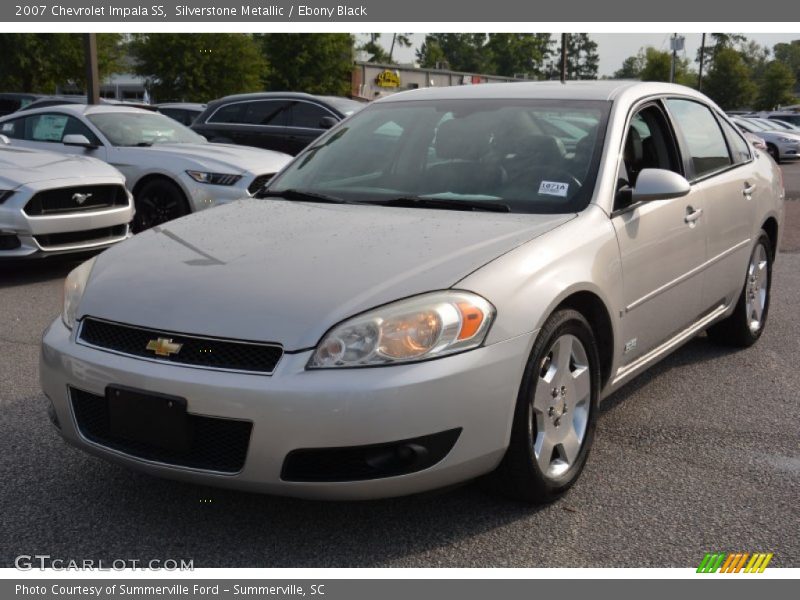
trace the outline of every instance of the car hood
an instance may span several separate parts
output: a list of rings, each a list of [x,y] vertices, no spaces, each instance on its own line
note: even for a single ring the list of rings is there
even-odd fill
[[[1,146],[0,151],[0,189],[13,189],[23,184],[59,179],[75,179],[79,177],[109,177],[122,181],[122,175],[114,168],[100,161],[90,158],[65,155],[13,146]]]
[[[451,287],[470,273],[509,250],[570,220],[574,215],[520,215],[355,205],[341,205],[248,199],[191,215],[141,234],[104,252],[96,261],[79,308],[79,316],[89,315],[109,320],[173,332],[246,340],[279,342],[289,351],[314,347],[326,330],[340,321],[368,309],[415,294]]]
[[[121,164],[127,163],[140,165],[149,161],[156,165],[164,164],[176,159],[182,161],[182,167],[224,173],[242,173],[249,172],[257,175],[277,172],[293,158],[289,154],[256,148],[226,144],[206,143],[186,143],[184,144],[155,144],[149,147],[117,147],[113,162]]]

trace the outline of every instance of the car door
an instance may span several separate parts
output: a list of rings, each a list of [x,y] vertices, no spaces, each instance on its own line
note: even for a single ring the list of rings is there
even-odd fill
[[[287,134],[287,127],[289,120],[290,102],[282,99],[269,99],[247,102],[242,119],[245,124],[244,132],[245,140],[236,142],[246,145],[285,152]]]
[[[691,160],[691,180],[697,193],[703,195],[703,219],[706,224],[708,257],[703,276],[703,308],[708,309],[729,304],[740,292],[751,246],[752,224],[755,214],[753,196],[759,184],[749,146],[739,133],[710,107],[698,101],[685,99],[667,99],[665,103],[680,134],[682,148]]]
[[[322,134],[326,130],[321,126],[322,118],[327,117],[333,117],[340,120],[336,115],[321,105],[303,100],[293,102],[291,109],[289,125],[287,129],[287,152],[293,155],[297,154]]]
[[[634,112],[628,128],[620,167],[617,199],[612,217],[620,249],[624,304],[620,309],[624,349],[623,364],[628,365],[690,326],[697,319],[701,304],[701,279],[696,275],[706,258],[705,222],[702,218],[702,196],[693,189],[687,196],[676,199],[627,204],[626,187],[634,186],[638,175],[644,168],[661,168],[683,174],[684,170],[674,132],[660,102],[651,102],[640,107]]]

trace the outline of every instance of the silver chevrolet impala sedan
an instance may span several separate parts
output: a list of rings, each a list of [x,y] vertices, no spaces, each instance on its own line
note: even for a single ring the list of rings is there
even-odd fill
[[[103,253],[67,276],[63,313],[44,333],[40,380],[51,405],[49,416],[65,440],[90,453],[154,475],[206,484],[309,498],[356,499],[404,495],[480,477],[500,492],[532,502],[551,502],[577,481],[592,444],[600,401],[700,332],[721,343],[745,347],[759,340],[768,316],[772,267],[782,227],[784,191],[779,169],[767,154],[753,149],[715,104],[699,93],[676,85],[628,82],[544,82],[422,89],[380,100],[333,128],[293,160],[259,196],[161,225]]]

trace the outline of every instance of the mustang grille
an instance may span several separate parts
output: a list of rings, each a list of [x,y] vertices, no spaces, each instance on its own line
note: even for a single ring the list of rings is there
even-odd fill
[[[86,317],[82,322],[79,339],[87,344],[125,354],[175,364],[212,369],[243,371],[265,374],[269,374],[273,372],[283,353],[282,348],[276,344],[226,340],[167,332],[110,322]],[[167,340],[173,350],[179,346],[179,350],[167,355],[158,355],[152,347],[159,339]]]
[[[187,423],[190,442],[188,450],[182,451],[169,450],[111,435],[108,401],[103,397],[70,387],[70,399],[75,420],[82,435],[91,442],[139,458],[177,466],[228,473],[236,473],[242,470],[246,459],[252,427],[252,422],[218,418],[187,414]]]
[[[126,236],[128,232],[128,225],[124,224],[115,226],[89,230],[49,234],[42,234],[34,236],[35,239],[40,246],[45,249],[66,245],[81,244],[100,243],[106,240],[111,240]]]
[[[40,216],[69,213],[77,213],[129,205],[129,200],[125,188],[119,185],[93,185],[51,189],[38,192],[27,203],[24,210],[28,216]]]

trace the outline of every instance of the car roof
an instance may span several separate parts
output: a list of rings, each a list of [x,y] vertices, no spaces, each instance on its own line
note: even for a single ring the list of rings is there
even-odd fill
[[[62,112],[71,113],[77,115],[82,115],[106,113],[148,113],[152,114],[154,110],[150,110],[122,104],[100,104],[92,105],[72,103],[67,103],[26,110],[25,112],[29,114],[33,114],[41,112],[50,112],[55,108]]]
[[[706,100],[704,96],[692,89],[681,85],[655,82],[645,82],[626,80],[584,80],[563,82],[557,81],[495,83],[487,84],[424,88],[396,93],[374,101],[378,103],[396,102],[400,101],[468,98],[483,99],[523,98],[573,100],[594,100],[611,101],[626,95],[637,97],[672,93]]]
[[[251,100],[281,98],[312,99],[325,102],[326,96],[314,95],[301,92],[253,92],[255,93],[238,94],[226,96],[209,102],[209,105],[225,102],[244,101]]]

